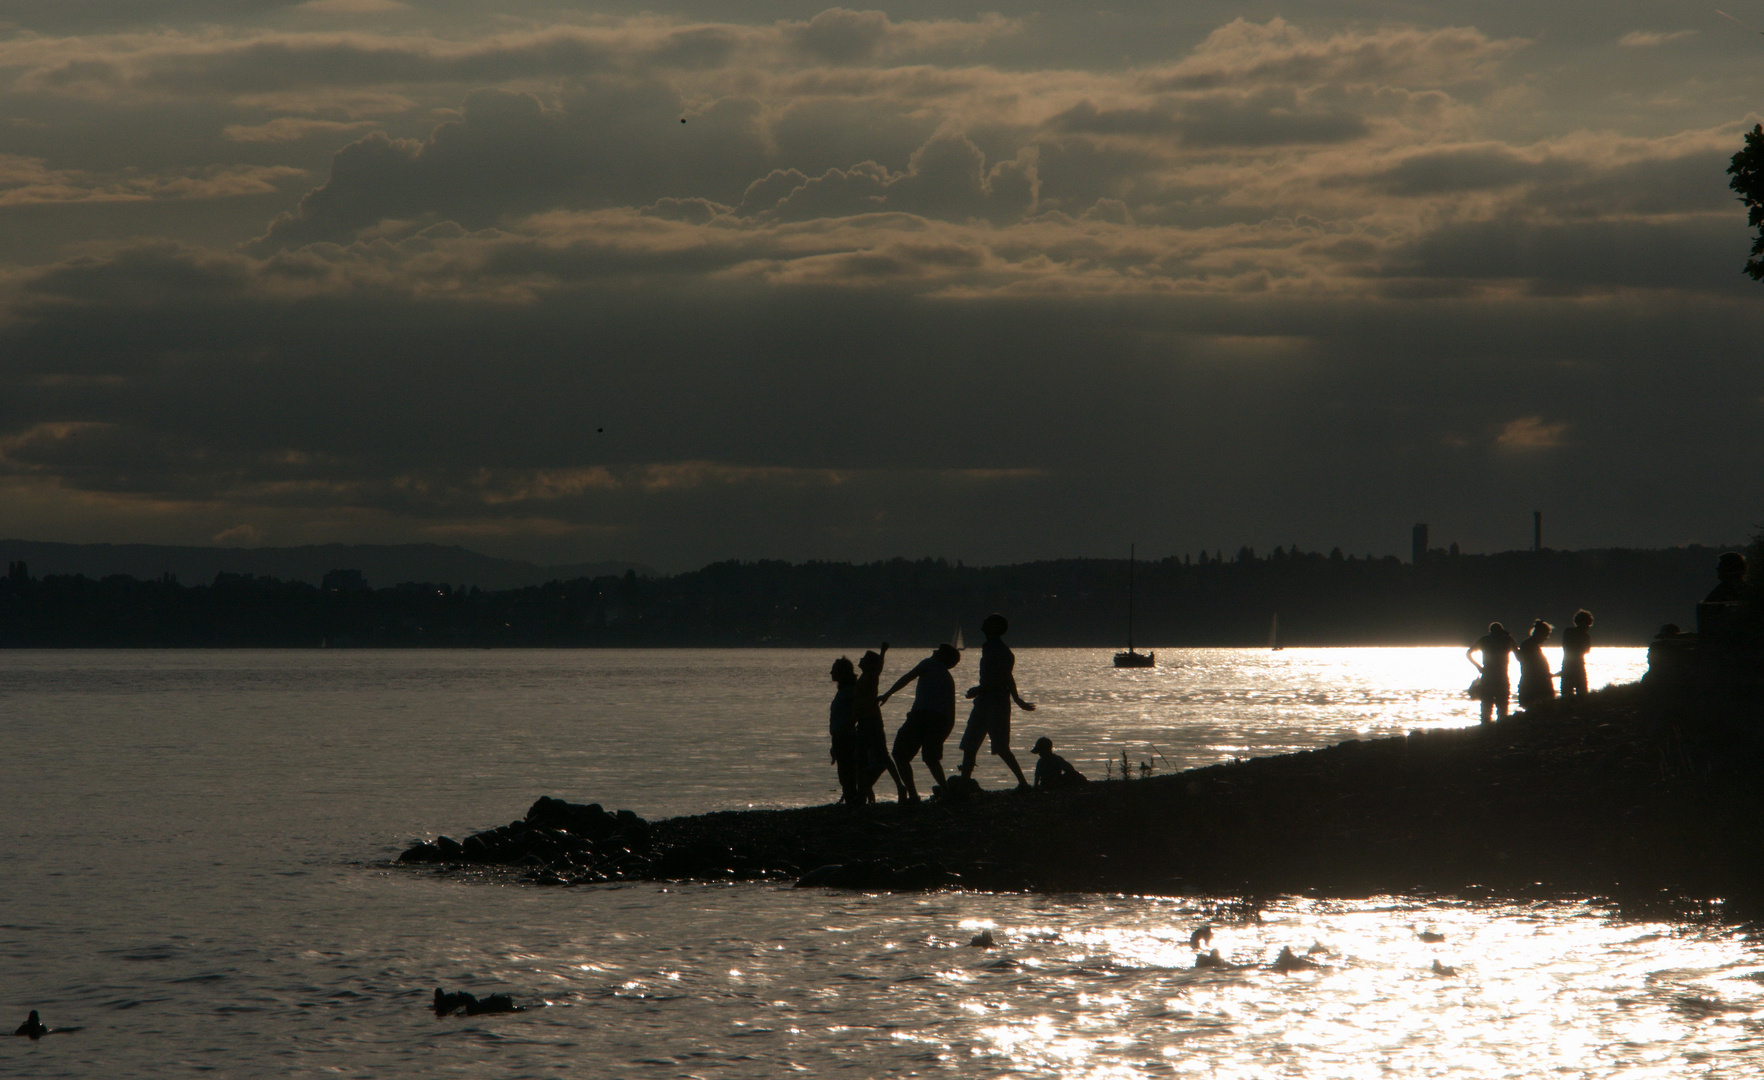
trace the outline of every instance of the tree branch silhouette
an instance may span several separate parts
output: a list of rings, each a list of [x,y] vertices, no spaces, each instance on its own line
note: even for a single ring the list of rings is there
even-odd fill
[[[1751,131],[1745,134],[1745,146],[1733,156],[1727,172],[1732,178],[1729,185],[1748,208],[1748,222],[1751,227],[1760,230],[1752,245],[1751,254],[1743,270],[1755,280],[1764,280],[1764,229],[1764,125],[1755,125]]]

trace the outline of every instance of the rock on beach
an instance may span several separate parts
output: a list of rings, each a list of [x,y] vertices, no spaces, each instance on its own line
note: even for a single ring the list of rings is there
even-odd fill
[[[621,880],[794,880],[803,888],[904,891],[955,887],[984,890],[1102,891],[1251,897],[1287,893],[1353,896],[1393,893],[1609,896],[1631,905],[1724,897],[1732,904],[1764,905],[1764,871],[1750,855],[1764,840],[1764,712],[1754,700],[1665,696],[1627,685],[1488,725],[1344,743],[1318,750],[1215,765],[1161,777],[1105,782],[1030,796],[987,791],[959,802],[718,812],[648,822],[634,813],[541,797],[521,820],[465,837],[415,844],[399,858],[404,863],[520,867],[533,882],[576,885]]]

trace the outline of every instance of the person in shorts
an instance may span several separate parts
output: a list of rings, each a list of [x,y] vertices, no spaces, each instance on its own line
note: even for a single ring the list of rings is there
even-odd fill
[[[945,643],[900,678],[879,698],[878,705],[885,704],[893,694],[916,681],[914,702],[896,736],[893,747],[893,759],[906,788],[908,801],[916,802],[920,799],[913,776],[912,760],[919,753],[939,789],[948,783],[942,764],[944,742],[953,729],[955,712],[955,686],[951,669],[960,662],[961,652],[951,645]]]
[[[991,753],[1000,758],[1015,775],[1019,782],[1018,791],[1031,791],[1031,786],[1009,745],[1012,702],[1025,711],[1033,711],[1036,706],[1020,696],[1014,676],[1014,655],[1002,639],[1008,628],[1008,622],[1002,614],[993,613],[981,624],[986,640],[982,647],[979,668],[979,685],[968,690],[967,695],[974,702],[960,745],[964,755],[959,774],[963,780],[970,780],[981,744],[989,741]]]

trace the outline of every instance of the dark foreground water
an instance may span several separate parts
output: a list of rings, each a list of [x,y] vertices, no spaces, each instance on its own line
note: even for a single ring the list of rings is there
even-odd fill
[[[1764,1072],[1764,949],[1733,929],[1615,920],[1584,904],[1474,905],[1391,897],[1344,903],[1285,898],[1254,922],[1219,922],[1214,944],[1233,960],[1266,963],[1282,945],[1318,949],[1319,972],[1195,971],[1187,934],[1207,914],[1202,901],[1110,896],[854,895],[762,885],[549,889],[462,882],[386,865],[411,837],[461,833],[514,818],[541,792],[629,807],[652,818],[712,808],[825,801],[832,787],[824,749],[825,652],[29,652],[0,654],[0,821],[0,1020],[9,1031],[31,1007],[72,1034],[0,1041],[0,1074],[38,1077],[281,1076],[767,1077],[788,1074],[1115,1077],[1193,1075],[1212,1077],[1742,1077]],[[1020,743],[1044,732],[1093,775],[1122,750],[1160,770],[1353,737],[1474,721],[1461,689],[1472,673],[1456,649],[1169,652],[1157,671],[1113,672],[1102,651],[1021,651],[1022,684],[1043,709],[1017,721]],[[438,1020],[424,1008],[436,984],[550,1004],[522,1015]],[[1594,683],[1635,676],[1639,650],[1596,651]],[[994,931],[996,951],[966,947],[981,927]],[[985,761],[983,782],[1003,783],[1002,769]]]

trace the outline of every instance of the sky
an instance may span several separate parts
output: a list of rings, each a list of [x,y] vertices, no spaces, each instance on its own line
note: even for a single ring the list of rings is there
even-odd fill
[[[674,571],[721,559],[943,557],[975,563],[1282,546],[1406,554],[1413,522],[1471,552],[1527,547],[1537,509],[1550,547],[1735,543],[1764,523],[1764,288],[1741,273],[1752,237],[1724,170],[1764,107],[1764,0],[1713,6],[1625,2],[988,4],[900,4],[877,10],[750,0],[595,6],[501,0],[12,0],[0,8],[0,535],[37,540],[243,545],[432,541],[549,563],[620,558]]]

